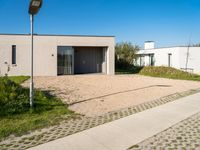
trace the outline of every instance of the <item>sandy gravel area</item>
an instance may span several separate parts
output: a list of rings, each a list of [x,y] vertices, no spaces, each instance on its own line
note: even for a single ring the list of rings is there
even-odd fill
[[[200,82],[176,80],[148,77],[136,75],[117,75],[113,76],[99,75],[78,75],[74,76],[69,76],[47,77],[35,77],[35,87],[40,88],[51,91],[60,97],[65,102],[69,104],[70,109],[82,114],[89,116],[101,115],[107,112],[112,111],[146,102],[178,92],[182,92],[191,89],[200,88]],[[27,83],[24,84],[27,85]]]

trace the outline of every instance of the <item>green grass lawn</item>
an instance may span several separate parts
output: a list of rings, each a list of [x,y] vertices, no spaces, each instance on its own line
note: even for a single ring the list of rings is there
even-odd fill
[[[173,68],[169,67],[165,67],[161,66],[162,67],[147,66],[149,67],[145,67],[140,70],[139,73],[141,75],[156,77],[167,78],[173,79],[186,80],[200,81],[200,75],[195,74],[191,73],[190,73],[183,71]]]
[[[29,79],[29,76],[11,76],[7,78],[9,78],[9,79],[17,84],[20,84]]]
[[[20,86],[19,84],[29,78],[27,77],[0,77],[0,134],[0,141],[12,134],[19,136],[32,130],[38,129],[50,126],[58,123],[62,120],[71,118],[75,116],[73,112],[68,109],[67,105],[63,104],[61,100],[51,95],[47,92],[35,91],[34,104],[34,108],[30,109],[29,104],[29,90]]]
[[[184,71],[179,70],[174,68],[161,66],[159,67],[152,66],[148,66],[146,67],[133,67],[129,69],[116,69],[116,74],[136,74],[148,76],[154,77],[167,78],[172,79],[187,80],[200,81],[200,75],[195,74],[186,72]]]

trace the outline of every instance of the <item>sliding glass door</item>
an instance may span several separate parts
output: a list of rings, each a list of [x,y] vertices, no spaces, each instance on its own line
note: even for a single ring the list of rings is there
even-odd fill
[[[65,46],[58,46],[57,64],[57,66],[58,70],[57,68],[58,75],[69,75],[74,74],[74,51],[73,47]]]

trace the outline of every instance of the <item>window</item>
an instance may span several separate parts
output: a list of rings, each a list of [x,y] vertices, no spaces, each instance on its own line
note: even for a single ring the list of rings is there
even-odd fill
[[[16,64],[16,45],[12,45],[12,64]]]
[[[172,55],[170,52],[168,55],[168,67],[171,67],[172,65],[171,59]]]
[[[154,54],[149,54],[149,66],[154,66]]]

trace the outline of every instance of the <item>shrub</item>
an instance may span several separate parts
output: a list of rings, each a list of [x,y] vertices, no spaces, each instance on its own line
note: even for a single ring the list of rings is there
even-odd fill
[[[54,96],[50,95],[48,91],[42,91],[36,90],[34,93],[34,107],[30,110],[29,101],[29,89],[21,87],[19,84],[22,82],[25,77],[0,77],[0,141],[11,134],[19,136],[29,131],[46,127],[57,124],[62,120],[77,116],[73,112],[69,110],[66,104],[62,103],[62,101]]]
[[[32,109],[30,109],[29,102],[29,90],[30,89],[24,88],[18,84],[12,81],[7,77],[0,77],[0,117],[4,116],[9,115],[28,113],[39,113],[43,112],[48,111],[57,107],[61,107],[66,105],[62,103],[62,102],[55,97],[51,96],[48,92],[40,91],[35,91],[34,100],[34,108]]]
[[[143,67],[135,66],[131,66],[128,68],[122,69],[116,68],[115,73],[118,74],[138,74]]]
[[[1,77],[0,80],[0,116],[10,114],[14,114],[21,113],[25,111],[28,111],[28,100],[29,96],[27,90],[24,89],[20,86],[14,82],[8,79],[8,77]]]

